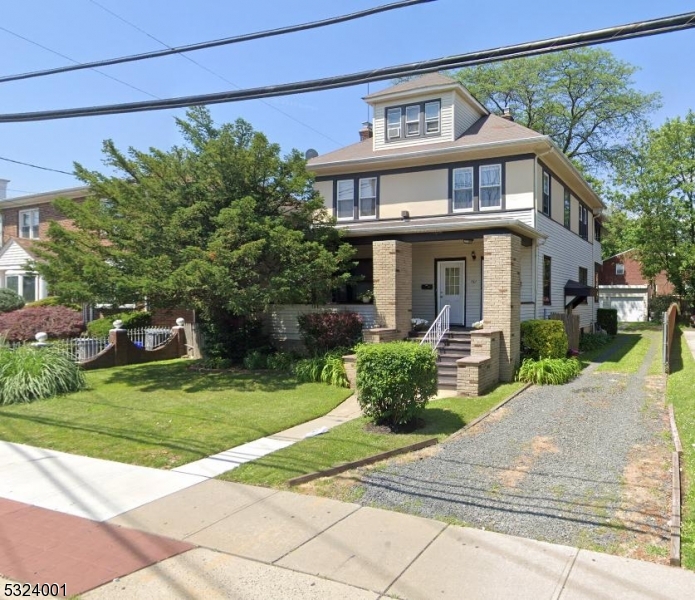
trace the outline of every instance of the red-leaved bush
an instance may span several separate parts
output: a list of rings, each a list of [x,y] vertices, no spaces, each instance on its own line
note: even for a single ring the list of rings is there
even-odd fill
[[[362,341],[362,333],[363,321],[359,314],[352,312],[318,312],[303,314],[298,317],[299,330],[306,349],[313,354],[320,355],[337,348],[349,348]]]
[[[77,337],[84,330],[84,325],[81,312],[62,306],[36,306],[0,314],[0,336],[4,336],[9,341],[22,341],[33,340],[36,333],[43,331],[47,333],[50,339]]]

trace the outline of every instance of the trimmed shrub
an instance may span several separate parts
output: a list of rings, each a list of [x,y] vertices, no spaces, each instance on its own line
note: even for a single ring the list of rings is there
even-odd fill
[[[118,313],[111,316],[105,317],[92,321],[87,324],[87,331],[90,337],[108,337],[110,329],[113,329],[113,322],[116,320],[123,320],[123,329],[134,329],[148,327],[151,323],[151,312],[143,311],[128,312]]]
[[[361,316],[353,312],[327,312],[308,313],[298,316],[299,331],[306,349],[314,355],[322,355],[337,348],[350,348],[362,341],[362,332],[363,322]]]
[[[73,310],[82,311],[82,306],[75,303],[65,302],[61,302],[57,296],[49,296],[43,299],[27,303],[26,306],[28,307],[43,306],[64,306]]]
[[[57,349],[49,347],[38,349],[27,345],[11,350],[7,348],[0,348],[0,405],[30,402],[34,400],[47,398],[84,389],[86,384],[83,372],[73,361],[69,355]]]
[[[581,371],[581,364],[576,358],[547,358],[542,360],[525,359],[522,364],[517,375],[517,380],[522,382],[533,383],[539,385],[560,385],[568,382],[577,377]]]
[[[610,335],[616,335],[618,326],[617,309],[603,308],[599,308],[597,311],[597,324]]]
[[[400,341],[381,344],[361,345],[357,348],[357,383],[358,399],[364,414],[377,424],[383,424],[396,428],[413,423],[425,407],[427,403],[437,392],[437,377],[436,352],[429,347]]]
[[[297,358],[295,354],[288,352],[276,352],[278,353],[271,354],[267,356],[267,368],[271,370],[279,371],[288,373],[292,373],[296,362],[297,362]]]
[[[268,356],[264,353],[259,350],[253,350],[246,355],[243,360],[243,364],[245,369],[252,370],[256,370],[267,369]]]
[[[11,312],[22,308],[25,304],[24,298],[12,290],[7,288],[0,288],[0,313]]]
[[[586,333],[581,335],[579,343],[579,351],[589,351],[601,348],[609,343],[612,338],[605,334],[597,333]]]
[[[568,339],[562,321],[558,320],[529,320],[521,323],[521,335],[522,355],[536,360],[546,358],[558,359],[566,357],[568,349]]]
[[[28,307],[8,313],[0,314],[0,335],[4,336],[10,342],[34,340],[35,334],[42,331],[47,333],[49,338],[56,339],[78,337],[84,328],[81,312],[75,311],[63,306],[47,307]]]

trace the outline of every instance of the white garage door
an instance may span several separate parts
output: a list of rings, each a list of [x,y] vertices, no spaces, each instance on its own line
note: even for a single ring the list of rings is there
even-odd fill
[[[617,309],[618,322],[635,322],[646,321],[646,304],[643,297],[638,296],[634,297],[611,298],[611,308]]]

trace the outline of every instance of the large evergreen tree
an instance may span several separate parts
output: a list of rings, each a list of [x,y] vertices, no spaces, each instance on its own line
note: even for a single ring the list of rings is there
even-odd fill
[[[154,308],[181,305],[195,309],[209,323],[224,326],[232,316],[249,316],[264,310],[272,303],[317,302],[326,300],[332,288],[346,280],[352,249],[341,242],[314,190],[304,159],[296,150],[282,159],[279,147],[242,120],[216,128],[206,108],[189,109],[186,119],[176,119],[185,142],[167,151],[157,150],[120,152],[111,141],[104,142],[105,164],[117,172],[113,177],[75,165],[77,175],[90,189],[89,197],[82,204],[69,199],[55,200],[56,208],[75,223],[73,228],[51,223],[48,240],[39,244],[36,269],[47,281],[52,293],[70,301],[128,303],[145,301]]]

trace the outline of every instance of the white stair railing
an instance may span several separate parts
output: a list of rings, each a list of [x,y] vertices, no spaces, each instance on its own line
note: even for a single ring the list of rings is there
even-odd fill
[[[420,345],[428,344],[433,350],[437,348],[441,340],[448,331],[450,327],[449,314],[450,316],[450,305],[445,305],[427,332],[423,337],[420,343]]]

